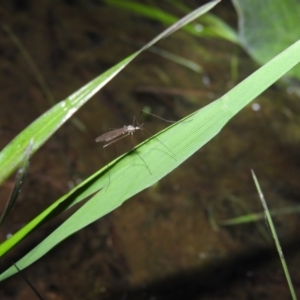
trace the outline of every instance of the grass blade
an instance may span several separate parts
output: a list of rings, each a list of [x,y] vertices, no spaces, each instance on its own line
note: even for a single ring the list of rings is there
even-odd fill
[[[17,199],[23,185],[27,172],[29,165],[29,160],[32,153],[32,150],[33,140],[31,139],[29,144],[24,154],[24,156],[18,169],[13,189],[9,199],[3,212],[0,219],[0,227],[4,221],[10,213]]]
[[[201,20],[201,24],[197,24],[195,27],[195,24],[190,24],[184,27],[185,31],[194,36],[199,37],[222,38],[234,43],[239,44],[237,33],[224,22],[216,16],[206,14]],[[169,25],[176,22],[179,18],[173,15],[154,6],[141,4],[142,3],[134,1],[110,0],[106,0],[106,3],[113,6],[132,12],[141,16],[162,22],[164,24]],[[188,8],[181,7],[186,14],[188,12]]]
[[[256,176],[253,170],[251,170],[252,175],[263,207],[265,215],[266,215],[266,219],[270,228],[272,236],[273,236],[275,243],[282,265],[288,284],[292,298],[292,299],[296,300],[297,298],[295,292],[289,273],[288,269],[279,240],[276,231],[275,227],[273,223],[272,218],[263,194]]]

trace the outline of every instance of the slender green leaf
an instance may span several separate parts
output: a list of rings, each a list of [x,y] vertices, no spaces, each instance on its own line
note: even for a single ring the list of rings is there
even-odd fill
[[[184,30],[195,36],[200,37],[205,37],[222,38],[234,43],[239,44],[239,40],[236,32],[220,19],[215,16],[206,14],[201,19],[201,23],[195,24],[190,24],[184,27]],[[171,24],[177,21],[179,18],[158,8],[153,6],[141,4],[141,3],[133,1],[113,0],[106,0],[106,3],[143,16],[151,19],[159,21],[167,25]]]
[[[11,211],[17,199],[22,187],[27,174],[27,172],[29,165],[29,160],[32,153],[32,150],[33,140],[31,139],[29,144],[24,154],[23,158],[21,162],[18,170],[17,173],[14,186],[12,192],[4,210],[0,218],[0,227],[6,218],[7,218]]]
[[[253,170],[251,170],[252,176],[260,198],[268,224],[270,228],[272,236],[273,236],[276,248],[278,252],[287,281],[290,291],[293,300],[296,300],[297,298],[291,279],[286,262],[284,256],[276,231],[272,218],[265,199],[263,194],[256,176]]]
[[[203,71],[202,67],[198,64],[190,60],[178,55],[174,54],[174,53],[158,47],[154,47],[154,46],[149,49],[150,52],[160,55],[160,56],[165,58],[178,64],[190,69],[197,73],[202,73]]]
[[[237,217],[232,218],[224,220],[218,221],[218,225],[223,226],[229,226],[241,224],[245,223],[256,222],[260,220],[263,220],[265,217],[264,213],[259,212],[261,213],[251,213]],[[286,208],[270,210],[270,214],[273,216],[277,216],[280,215],[280,216],[288,214],[299,213],[300,211],[300,206],[294,206],[292,207],[286,207]]]

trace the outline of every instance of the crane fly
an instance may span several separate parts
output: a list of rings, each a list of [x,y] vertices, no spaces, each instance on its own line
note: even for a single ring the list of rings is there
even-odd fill
[[[95,141],[98,142],[109,142],[103,146],[104,155],[105,155],[106,164],[107,164],[107,160],[105,150],[106,147],[130,135],[131,135],[133,140],[133,134],[138,130],[144,131],[143,130],[145,129],[143,127],[144,123],[140,124],[137,122],[136,117],[135,118],[134,116],[132,125],[128,125],[128,126],[124,125],[124,127],[116,129],[114,129],[103,134],[97,137]],[[152,174],[148,166],[143,158],[137,153],[137,154],[144,163],[151,175],[153,175]],[[109,184],[110,182],[110,171],[109,173]],[[132,147],[133,149],[133,145],[132,143]]]
[[[136,131],[140,130],[142,133],[144,130],[150,133],[150,132],[143,127],[144,123],[140,124],[138,122],[136,118],[134,116],[132,125],[124,125],[124,127],[111,130],[99,136],[94,140],[97,142],[107,142],[107,144],[103,145],[103,149],[105,157],[106,163],[107,165],[107,160],[105,150],[106,147],[130,135],[132,135],[131,136],[133,140],[133,135]],[[152,176],[152,174],[148,166],[143,158],[136,152],[136,153],[142,161],[143,161],[149,172]],[[172,151],[157,138],[156,138],[168,151],[172,153],[172,156],[175,156]],[[166,120],[162,118],[158,117],[160,119],[164,120],[168,122],[174,122],[172,121]],[[109,184],[110,182],[110,172],[109,174]],[[148,113],[151,115],[156,116],[150,113]],[[132,144],[132,150],[133,148],[133,142]]]
[[[144,124],[143,122],[141,125],[137,122],[135,116],[133,120],[133,125],[127,125],[129,126],[124,125],[124,127],[112,130],[97,137],[95,141],[98,142],[110,142],[102,147],[104,148],[117,141],[130,135],[133,137],[133,133],[138,130],[144,130],[143,126]],[[134,126],[135,121],[137,126]]]

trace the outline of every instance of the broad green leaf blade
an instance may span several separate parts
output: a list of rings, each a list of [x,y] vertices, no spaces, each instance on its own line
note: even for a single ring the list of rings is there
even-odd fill
[[[300,3],[296,0],[263,0],[232,0],[238,14],[239,34],[240,41],[244,48],[251,56],[255,60],[262,65],[298,40],[300,36],[300,29],[299,25],[300,13]],[[300,79],[300,65],[291,71],[288,75],[294,76]]]
[[[32,131],[35,135],[40,134],[38,141],[40,141],[46,136],[41,133],[43,129],[43,122],[49,130],[47,121],[51,121],[57,126],[62,123],[61,118],[64,117],[64,121],[71,115],[86,101],[132,60],[140,53],[145,50],[159,40],[167,36],[184,25],[188,22],[193,20],[209,10],[219,2],[219,0],[208,3],[192,12],[168,28],[139,50],[112,68],[89,83],[72,95],[66,100],[62,102],[49,111],[49,113],[44,115],[26,129],[21,135],[16,138],[17,141],[21,139],[28,134]],[[0,258],[33,230],[46,220],[50,219],[69,207],[98,191],[107,183],[107,178],[100,177],[107,172],[107,169],[105,168],[96,173],[76,187],[70,192],[59,199],[39,215],[10,238],[0,245]],[[109,164],[113,166],[119,159]],[[79,100],[79,104],[75,107],[74,106]],[[53,110],[58,106],[58,111]],[[61,107],[66,110],[66,111],[61,110]],[[65,107],[68,103],[69,107]],[[10,145],[6,148],[10,149]],[[58,117],[59,120],[54,119]]]
[[[110,167],[111,181],[107,188],[100,191],[43,241],[18,262],[18,266],[23,269],[38,259],[60,242],[72,234],[113,210],[134,194],[150,186],[170,172],[215,136],[232,117],[293,67],[300,62],[300,40],[258,70],[222,97],[179,122],[169,127],[140,145],[133,151],[125,155],[119,160],[114,162]],[[0,281],[15,273],[15,268],[11,267],[0,275]],[[147,167],[151,168],[151,174]],[[136,153],[138,150],[139,157]]]
[[[220,0],[215,0],[195,10],[171,26],[139,50],[119,63],[84,86],[70,96],[65,100],[58,103],[35,121],[24,130],[8,145],[0,152],[0,184],[16,169],[20,162],[30,140],[33,139],[34,143],[32,148],[33,153],[43,145],[46,140],[70,118],[73,114],[97,92],[138,55],[161,39],[166,37],[183,26],[205,13],[215,6]]]

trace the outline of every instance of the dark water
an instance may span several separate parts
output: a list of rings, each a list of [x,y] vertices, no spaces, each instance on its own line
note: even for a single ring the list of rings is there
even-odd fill
[[[220,223],[226,219],[262,210],[249,170],[255,170],[270,208],[283,208],[297,205],[300,196],[299,179],[299,100],[282,87],[273,86],[236,116],[231,121],[218,136],[160,182],[139,194],[115,211],[71,237],[24,271],[27,277],[46,299],[288,299],[289,294],[281,266],[264,220],[250,224],[216,228],[211,222]],[[93,141],[110,127],[120,127],[131,124],[132,118],[148,105],[154,113],[166,119],[177,120],[215,100],[258,68],[240,48],[223,41],[197,39],[180,30],[158,45],[163,48],[193,60],[202,66],[204,73],[199,74],[151,53],[144,53],[108,84],[75,115],[77,119],[66,123],[32,158],[29,173],[17,205],[10,218],[1,229],[1,240],[10,232],[15,232],[79,181],[86,178],[105,164],[101,146]],[[35,3],[15,1],[2,4],[3,19],[24,45],[44,77],[57,102],[137,49],[123,37],[129,37],[138,43],[145,43],[164,29],[161,24],[103,5],[97,1],[39,1]],[[16,135],[51,106],[32,71],[9,37],[3,30],[0,36],[1,62],[1,79],[0,142],[2,148]],[[278,215],[274,220],[296,289],[299,281],[299,218],[297,214]],[[24,255],[67,217],[68,213],[47,224],[23,242],[0,262],[3,268]],[[1,283],[0,299],[34,299],[32,292],[20,275]],[[233,22],[235,14],[230,6],[224,4],[215,12]],[[168,125],[151,117],[144,126],[156,132]],[[1,209],[9,194],[13,183],[13,176],[1,188]],[[130,139],[116,144],[116,152],[120,154],[132,148]],[[231,76],[231,59],[238,59],[238,79]],[[113,148],[107,148],[108,160],[116,157]],[[78,120],[85,125],[85,132],[75,125]],[[143,140],[144,136],[136,134],[135,143]]]

